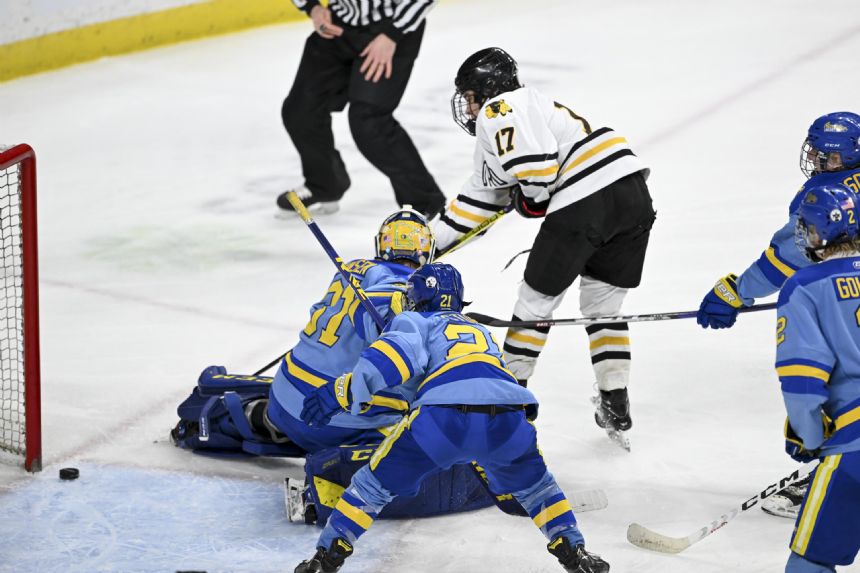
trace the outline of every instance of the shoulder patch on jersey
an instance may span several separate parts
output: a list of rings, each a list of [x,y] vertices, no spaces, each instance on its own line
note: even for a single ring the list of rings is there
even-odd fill
[[[487,187],[497,188],[505,186],[506,182],[493,171],[486,161],[484,160],[482,170],[482,184]]]
[[[498,100],[487,105],[485,109],[485,114],[488,119],[492,119],[500,116],[504,116],[508,113],[512,113],[513,109],[503,100]]]

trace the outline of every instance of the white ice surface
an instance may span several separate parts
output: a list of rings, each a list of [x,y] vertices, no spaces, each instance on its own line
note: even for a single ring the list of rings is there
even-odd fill
[[[292,83],[308,25],[282,25],[115,58],[0,84],[0,141],[30,143],[38,152],[45,471],[33,478],[14,466],[0,466],[0,571],[171,571],[185,567],[219,571],[289,571],[313,550],[314,530],[283,522],[279,483],[284,474],[300,475],[300,462],[276,460],[222,461],[178,451],[166,440],[178,405],[207,364],[222,363],[235,372],[252,372],[292,345],[334,269],[303,224],[274,218],[274,196],[301,180],[298,159],[279,121],[280,103]],[[449,99],[457,66],[469,53],[488,45],[502,45],[519,60],[522,78],[596,123],[616,127],[652,167],[650,185],[659,214],[641,287],[630,293],[623,310],[633,313],[694,309],[717,277],[747,268],[785,219],[788,202],[803,180],[796,163],[806,127],[817,115],[860,105],[856,55],[860,49],[860,12],[856,0],[834,0],[817,6],[801,0],[703,1],[464,0],[445,2],[431,13],[423,50],[398,115],[449,198],[469,173],[473,142],[450,119]],[[625,542],[626,526],[635,520],[669,535],[686,535],[745,500],[795,466],[782,452],[782,406],[773,370],[773,314],[745,314],[731,331],[703,331],[691,320],[631,325],[634,358],[632,454],[621,451],[594,425],[588,401],[594,381],[582,328],[555,328],[530,386],[542,401],[539,436],[548,463],[564,489],[606,489],[610,506],[579,517],[589,547],[605,556],[615,572],[704,573],[782,571],[792,524],[754,509],[677,557],[648,553]],[[489,509],[469,515],[377,524],[361,541],[348,571],[559,571],[533,524]],[[474,310],[505,317],[512,308],[525,259],[500,272],[508,257],[529,246],[539,224],[509,215],[485,239],[451,256],[463,274]],[[335,118],[335,134],[354,182],[338,215],[318,221],[344,258],[367,256],[378,221],[396,206],[387,180],[359,156],[342,115]],[[58,483],[57,469],[71,464],[82,468],[78,483]],[[578,294],[572,291],[557,316],[578,316]]]

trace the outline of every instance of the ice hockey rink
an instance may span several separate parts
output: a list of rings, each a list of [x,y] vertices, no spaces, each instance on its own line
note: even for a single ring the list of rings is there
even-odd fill
[[[32,144],[38,157],[44,470],[33,477],[14,465],[0,465],[0,572],[152,572],[189,570],[215,572],[287,572],[313,553],[317,528],[287,522],[280,485],[285,475],[301,476],[301,460],[210,458],[175,449],[168,437],[180,404],[205,366],[218,363],[237,373],[252,373],[292,346],[335,269],[302,221],[275,218],[276,194],[301,181],[298,157],[280,122],[280,105],[293,80],[309,25],[301,21],[111,58],[0,84],[0,143]],[[747,268],[786,219],[788,203],[803,180],[797,161],[806,128],[815,117],[836,110],[860,111],[860,7],[855,0],[814,3],[801,0],[620,0],[596,3],[577,0],[446,0],[430,13],[422,52],[398,114],[449,199],[470,173],[474,141],[452,122],[449,105],[455,71],[465,56],[489,44],[504,47],[519,61],[521,78],[595,123],[618,129],[652,169],[649,183],[658,212],[641,287],[630,293],[622,310],[631,314],[694,309],[718,277]],[[555,327],[530,385],[542,403],[537,433],[549,467],[565,490],[605,489],[609,507],[577,516],[588,545],[620,573],[742,573],[783,571],[793,522],[752,509],[679,555],[651,553],[628,544],[625,531],[631,521],[679,537],[706,525],[797,467],[783,452],[784,411],[774,369],[774,313],[743,314],[731,331],[702,331],[692,319],[632,324],[632,452],[621,451],[594,423],[589,399],[594,379],[582,327]],[[463,515],[375,523],[342,572],[561,572],[532,522],[489,509]],[[507,318],[512,310],[526,257],[501,270],[514,254],[529,247],[539,224],[511,214],[483,239],[448,257],[463,273],[471,310]],[[317,221],[343,258],[371,256],[373,236],[382,218],[396,207],[388,182],[358,153],[343,115],[335,118],[336,138],[354,181],[337,214]],[[575,286],[555,316],[579,316]],[[79,480],[61,483],[56,474],[65,465],[81,468]]]

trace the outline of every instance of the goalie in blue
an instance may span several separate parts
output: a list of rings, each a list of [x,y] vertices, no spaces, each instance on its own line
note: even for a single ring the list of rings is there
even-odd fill
[[[407,283],[406,302],[409,310],[395,317],[377,341],[364,351],[354,370],[315,390],[306,398],[301,417],[312,426],[324,426],[342,414],[359,416],[378,395],[400,387],[411,409],[363,467],[353,477],[320,536],[314,557],[296,566],[295,573],[332,573],[340,569],[355,543],[388,504],[398,496],[413,494],[423,479],[451,466],[475,460],[484,468],[491,482],[517,499],[549,541],[548,549],[569,572],[604,573],[610,569],[606,562],[585,550],[584,540],[567,499],[546,466],[537,446],[535,426],[530,422],[537,416],[537,400],[506,368],[498,345],[487,329],[462,315],[464,289],[459,273],[450,265],[433,263],[414,272]]]
[[[812,264],[796,246],[794,238],[798,206],[806,191],[816,186],[834,184],[844,185],[856,193],[860,188],[860,115],[850,112],[834,112],[819,117],[810,126],[800,152],[800,169],[808,179],[796,194],[789,205],[789,221],[773,235],[769,245],[757,260],[739,276],[731,273],[720,279],[702,300],[697,316],[698,323],[704,328],[722,329],[733,327],[740,308],[753,305],[756,299],[776,293],[797,270]],[[762,503],[763,510],[771,514],[792,519],[796,518],[800,502],[809,483],[805,478]]]
[[[827,573],[835,571],[835,566],[852,564],[860,548],[860,250],[858,198],[851,190],[841,184],[826,184],[806,188],[799,202],[796,232],[798,243],[814,265],[798,270],[783,286],[778,300],[776,367],[788,416],[785,427],[787,453],[802,463],[819,458],[820,463],[811,475],[811,484],[801,506],[790,544],[791,551],[785,573]]]
[[[224,367],[212,366],[203,371],[193,394],[177,409],[181,420],[171,433],[174,443],[181,447],[222,451],[242,451],[253,454],[299,456],[344,444],[377,443],[385,436],[379,429],[398,423],[408,405],[397,391],[381,392],[360,416],[339,415],[326,427],[309,427],[299,417],[305,397],[353,367],[363,349],[379,335],[377,327],[360,302],[355,292],[337,272],[323,297],[310,308],[310,320],[299,335],[299,343],[286,353],[274,378],[228,374]],[[407,206],[384,219],[375,239],[376,258],[353,260],[345,265],[386,321],[400,311],[405,282],[414,269],[432,260],[436,242],[424,217]]]

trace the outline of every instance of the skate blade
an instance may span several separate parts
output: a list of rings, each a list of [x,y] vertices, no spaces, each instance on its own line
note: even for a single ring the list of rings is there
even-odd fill
[[[799,514],[798,507],[789,508],[785,508],[777,506],[767,506],[763,505],[761,510],[766,513],[778,517],[789,519],[796,520]]]
[[[631,446],[629,438],[626,431],[620,431],[606,428],[606,432],[611,441],[628,452],[632,451],[631,450]]]
[[[283,485],[284,493],[285,511],[290,522],[295,522],[304,523],[304,504],[302,498],[302,494],[304,487],[304,482],[300,480],[291,479],[285,476]]]

